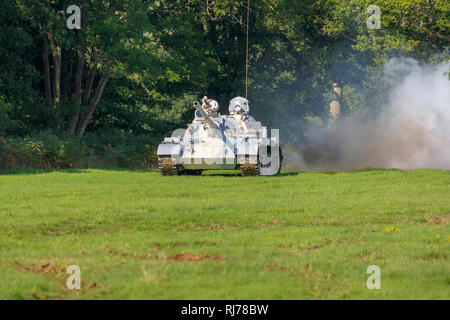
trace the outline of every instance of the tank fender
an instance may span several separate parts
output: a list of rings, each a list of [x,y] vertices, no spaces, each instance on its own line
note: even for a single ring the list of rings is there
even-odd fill
[[[178,157],[180,154],[181,149],[181,145],[180,144],[170,143],[163,143],[158,146],[157,155],[160,156],[165,156]]]

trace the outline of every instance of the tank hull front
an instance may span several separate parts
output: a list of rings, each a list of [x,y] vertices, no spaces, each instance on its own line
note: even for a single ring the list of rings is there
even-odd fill
[[[232,170],[237,168],[236,159],[234,158],[225,158],[227,159],[221,158],[182,158],[181,163],[182,167],[188,170]]]
[[[200,145],[195,146],[191,149],[187,148],[183,150],[183,153],[180,159],[180,163],[185,169],[192,170],[231,170],[236,168],[237,163],[235,154],[231,148],[228,148],[224,143],[203,143]]]

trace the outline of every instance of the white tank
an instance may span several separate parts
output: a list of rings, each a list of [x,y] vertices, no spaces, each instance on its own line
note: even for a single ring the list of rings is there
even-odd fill
[[[233,98],[229,103],[229,115],[222,115],[218,114],[219,106],[217,101],[203,97],[202,103],[194,102],[195,111],[194,119],[187,129],[176,130],[171,137],[167,137],[159,146],[157,154],[160,171],[162,175],[180,175],[184,174],[199,175],[204,170],[228,170],[240,169],[243,176],[255,175],[270,176],[277,175],[280,171],[282,160],[278,129],[274,129],[269,136],[266,128],[249,115],[249,101],[242,97]]]

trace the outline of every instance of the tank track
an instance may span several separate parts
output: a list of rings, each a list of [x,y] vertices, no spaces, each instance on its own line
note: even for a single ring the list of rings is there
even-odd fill
[[[158,167],[160,172],[162,176],[176,176],[180,174],[179,168],[173,162],[171,158],[158,158]]]
[[[243,177],[248,176],[258,176],[259,174],[259,168],[258,164],[252,164],[248,162],[248,159],[245,159],[245,163],[241,164],[240,163],[240,168],[241,174]]]
[[[202,175],[202,170],[185,170],[180,173],[180,174],[193,176],[197,176]]]

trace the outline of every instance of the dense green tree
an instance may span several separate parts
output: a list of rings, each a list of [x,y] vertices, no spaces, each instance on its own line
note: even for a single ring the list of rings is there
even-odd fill
[[[52,125],[61,131],[67,130],[72,134],[83,135],[90,120],[102,98],[105,87],[110,79],[119,78],[126,78],[136,82],[141,81],[142,75],[150,69],[154,78],[164,73],[164,51],[152,34],[152,27],[146,13],[148,1],[74,1],[45,1],[39,2],[24,0],[16,2],[22,17],[29,17],[29,25],[36,30],[37,35],[35,41],[40,49],[42,56],[43,91],[47,106],[54,110],[56,122]],[[65,10],[72,4],[77,4],[81,9],[81,29],[70,30],[65,26],[69,15]]]
[[[301,139],[310,122],[325,125],[334,81],[343,88],[342,103],[343,112],[352,116],[364,116],[377,111],[387,91],[386,85],[381,81],[384,60],[397,56],[412,56],[422,61],[433,62],[448,59],[450,5],[448,1],[432,0],[307,0],[303,1],[287,0],[142,0],[111,1],[16,0],[1,2],[0,19],[2,29],[0,53],[3,58],[0,62],[0,134],[21,135],[50,128],[61,133],[82,136],[87,131],[117,130],[131,134],[148,134],[160,137],[185,124],[192,118],[192,101],[206,95],[219,100],[223,112],[232,96],[245,95],[247,22],[249,27],[249,79],[248,96],[254,116],[273,127],[279,127],[290,140]],[[81,7],[81,29],[68,30],[65,23],[71,14],[65,11],[73,4]],[[369,30],[366,21],[372,13],[367,13],[368,5],[377,5],[381,10],[381,29]]]
[[[354,49],[361,51],[371,51],[377,59],[383,60],[391,55],[401,54],[415,57],[426,61],[430,61],[437,58],[446,58],[442,55],[436,55],[445,53],[450,43],[450,37],[448,33],[450,26],[449,14],[450,10],[450,5],[449,1],[435,0],[351,0],[347,1],[329,0],[330,9],[324,20],[324,31],[331,36],[342,36],[354,42]],[[366,9],[371,5],[379,6],[381,17],[381,28],[371,30],[367,28],[367,18],[375,12],[366,13]]]
[[[49,116],[43,107],[43,101],[42,96],[39,90],[40,75],[36,61],[39,57],[34,46],[34,38],[36,35],[26,22],[20,15],[19,9],[12,3],[8,1],[2,1],[0,4],[0,25],[2,31],[0,35],[0,135],[12,135],[23,134],[32,130],[40,130],[45,128],[46,120]]]

